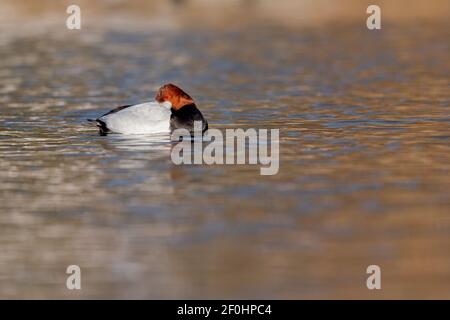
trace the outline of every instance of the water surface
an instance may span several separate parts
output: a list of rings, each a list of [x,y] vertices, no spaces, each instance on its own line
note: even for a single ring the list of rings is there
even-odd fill
[[[450,298],[450,195],[449,30],[448,26],[431,23],[423,25],[394,25],[375,33],[354,25],[338,25],[310,28],[256,27],[238,31],[217,30],[127,31],[97,30],[73,35],[66,31],[3,39],[0,49],[0,298]],[[152,99],[158,86],[167,82],[177,83],[194,97],[212,128],[280,128],[280,172],[273,176],[260,176],[258,166],[207,165],[175,166],[170,159],[171,144],[165,140],[115,135],[101,136],[84,121],[118,106]],[[372,263],[382,266],[383,290],[376,292],[366,290],[366,267]],[[73,263],[82,267],[82,291],[67,291],[65,268]]]

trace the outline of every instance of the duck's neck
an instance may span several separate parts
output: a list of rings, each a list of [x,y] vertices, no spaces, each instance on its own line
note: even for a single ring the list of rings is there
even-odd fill
[[[195,109],[197,109],[196,105],[194,104],[196,103],[190,103],[192,104],[187,104],[177,108],[173,108],[172,106],[171,110],[173,114],[174,113],[180,112],[184,110]]]

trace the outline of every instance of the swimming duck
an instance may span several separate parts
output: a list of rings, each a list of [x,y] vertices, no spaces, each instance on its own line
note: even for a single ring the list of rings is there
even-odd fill
[[[171,133],[176,129],[182,128],[188,130],[192,135],[194,132],[194,121],[202,121],[202,133],[208,129],[208,123],[190,96],[180,88],[173,84],[169,83],[161,87],[158,91],[155,97],[155,101],[131,105],[120,106],[108,112],[96,119],[88,119],[88,121],[95,123],[99,129],[100,135],[105,135],[112,132],[126,134],[140,134]]]

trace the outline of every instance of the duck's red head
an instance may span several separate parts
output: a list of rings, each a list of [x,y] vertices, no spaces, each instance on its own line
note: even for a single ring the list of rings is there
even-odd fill
[[[166,84],[159,89],[157,95],[155,96],[155,100],[161,103],[166,101],[170,102],[174,110],[178,110],[186,105],[193,104],[194,102],[193,100],[188,94],[178,87],[172,84]]]

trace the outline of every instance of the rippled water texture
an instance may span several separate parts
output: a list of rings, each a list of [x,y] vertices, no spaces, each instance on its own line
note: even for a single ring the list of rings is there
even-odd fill
[[[100,30],[75,33],[67,31],[4,39],[0,48],[0,298],[10,298],[450,298],[450,206],[449,25],[429,24],[384,26],[381,32],[372,32],[359,25],[333,25],[316,28],[252,27],[234,31],[211,29],[131,32]],[[170,159],[171,144],[164,140],[114,135],[100,136],[84,121],[119,105],[152,99],[158,86],[169,81],[179,84],[196,99],[211,128],[280,128],[280,172],[274,176],[259,176],[259,166],[205,165],[173,165]],[[382,291],[374,292],[366,289],[366,267],[371,264],[382,266]],[[66,290],[66,266],[73,264],[82,267],[82,291]]]

